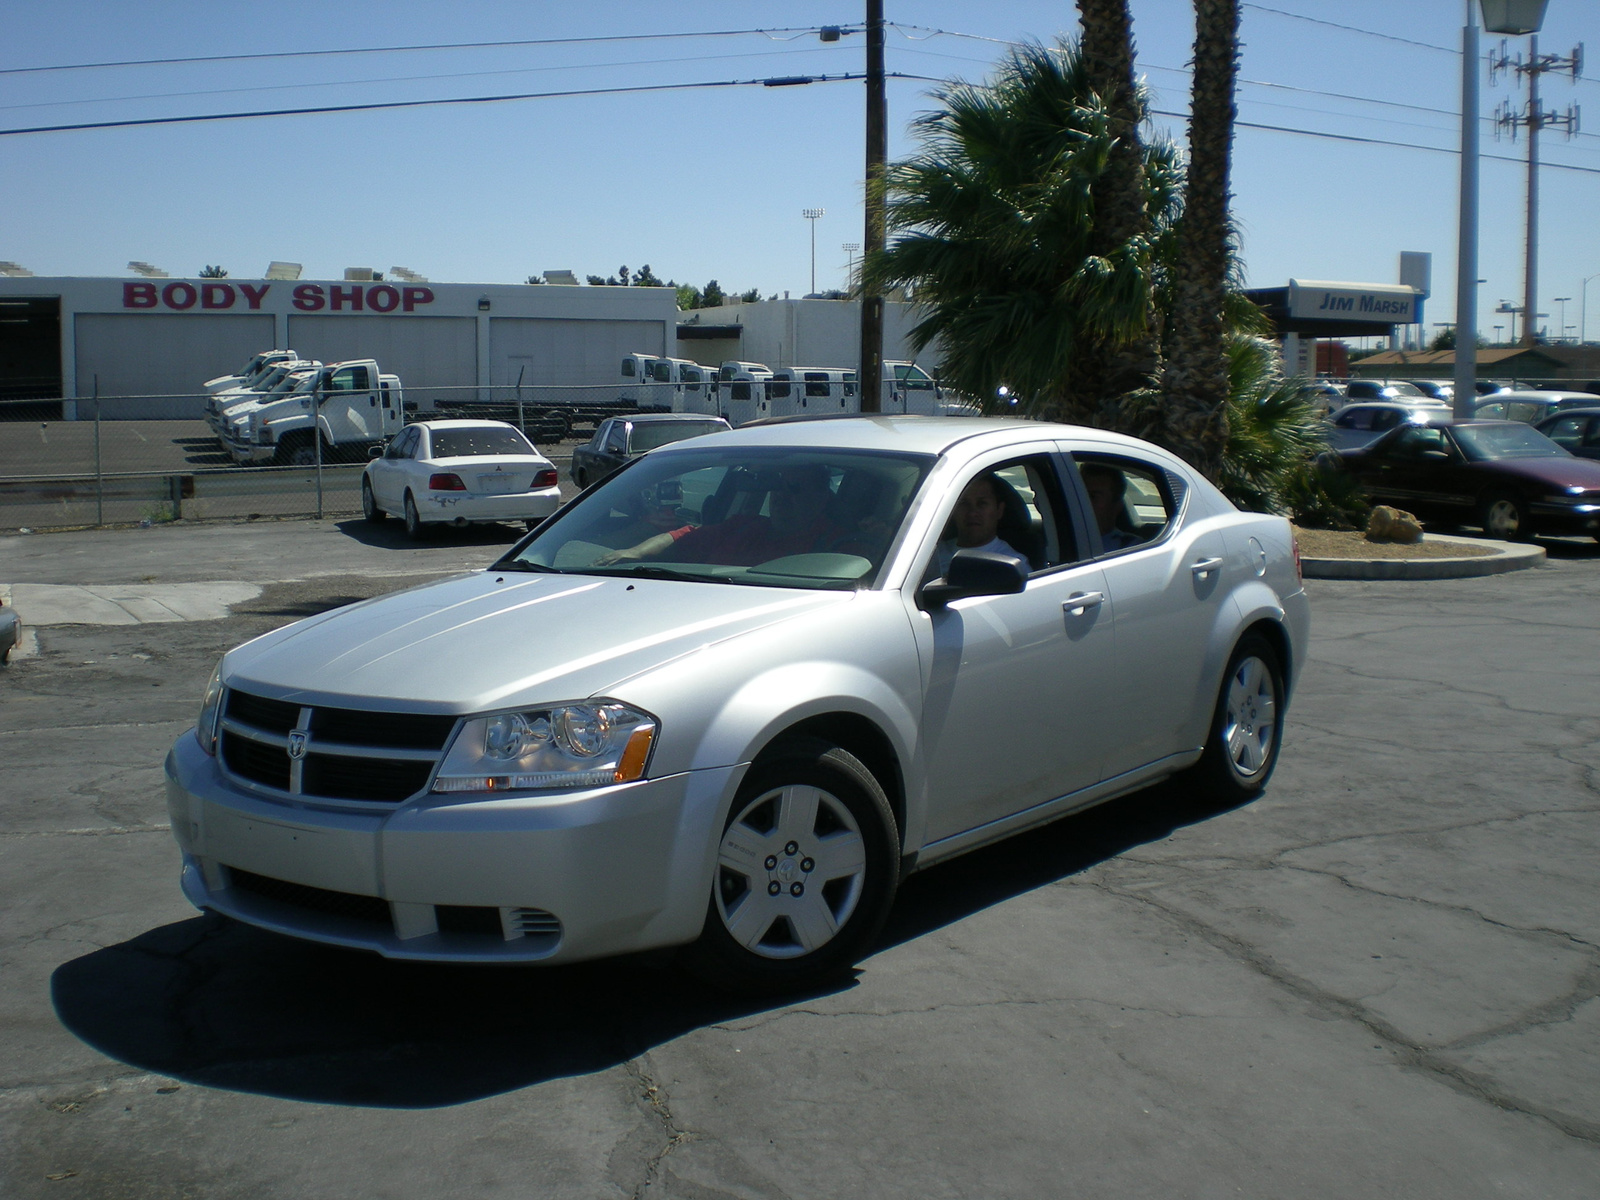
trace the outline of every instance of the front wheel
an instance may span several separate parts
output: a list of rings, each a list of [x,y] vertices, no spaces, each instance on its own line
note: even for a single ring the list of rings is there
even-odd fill
[[[788,739],[752,767],[735,799],[717,850],[717,862],[703,935],[689,952],[689,967],[712,984],[735,991],[767,993],[814,986],[848,969],[867,949],[889,911],[898,882],[898,829],[881,785],[858,759],[839,747],[812,737]]]
[[[1188,773],[1190,781],[1205,801],[1238,804],[1257,796],[1268,782],[1278,758],[1283,728],[1285,693],[1282,668],[1277,652],[1260,634],[1249,634],[1236,646],[1224,676],[1202,758]]]
[[[1482,526],[1486,535],[1492,538],[1509,541],[1527,540],[1531,535],[1526,509],[1520,501],[1508,495],[1499,495],[1488,498],[1482,505]]]
[[[376,503],[371,485],[370,479],[364,478],[362,484],[362,509],[364,517],[369,523],[378,524],[383,522],[385,518],[385,513]]]

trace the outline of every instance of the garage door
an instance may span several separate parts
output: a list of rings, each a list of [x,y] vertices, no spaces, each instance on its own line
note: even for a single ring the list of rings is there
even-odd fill
[[[290,315],[289,322],[290,343],[300,354],[326,362],[374,358],[384,373],[398,374],[402,381],[407,402],[427,408],[437,399],[474,399],[476,382],[476,318],[466,317],[404,316],[399,317]]]
[[[520,371],[524,385],[545,389],[540,398],[590,402],[615,398],[620,385],[620,364],[623,357],[632,352],[660,355],[664,353],[664,327],[662,322],[541,318],[496,318],[491,321],[490,338],[491,383],[503,387],[516,384]]]
[[[274,347],[274,318],[267,314],[79,314],[75,318],[75,364],[78,395],[87,397],[98,387],[107,419],[198,418],[203,416],[205,396],[200,387],[205,381],[232,372],[254,354]]]

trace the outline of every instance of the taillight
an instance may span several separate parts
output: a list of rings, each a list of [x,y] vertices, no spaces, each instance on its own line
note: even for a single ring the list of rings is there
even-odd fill
[[[1298,583],[1303,581],[1301,553],[1297,537],[1291,534],[1292,555],[1295,574]]]
[[[552,468],[538,471],[534,477],[533,488],[546,488],[558,485],[558,473],[556,469]]]
[[[428,488],[434,491],[465,491],[466,487],[463,481],[456,473],[435,473],[430,476]]]

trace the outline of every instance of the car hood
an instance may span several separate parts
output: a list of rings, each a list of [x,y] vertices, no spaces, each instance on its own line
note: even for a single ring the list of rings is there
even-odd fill
[[[1553,457],[1493,460],[1479,465],[1497,473],[1515,475],[1534,484],[1560,490],[1575,486],[1589,490],[1600,489],[1600,462],[1579,457]]]
[[[525,575],[491,570],[445,580],[349,606],[290,625],[235,649],[225,658],[224,679],[227,685],[285,701],[380,710],[464,713],[520,704],[587,698],[608,693],[618,682],[709,645],[831,605],[849,603],[854,593],[803,591],[706,583],[575,575]]]

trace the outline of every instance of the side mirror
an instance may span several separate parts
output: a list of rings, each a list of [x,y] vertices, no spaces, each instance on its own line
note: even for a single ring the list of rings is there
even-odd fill
[[[386,453],[386,447],[383,445],[371,445],[368,450],[369,459],[376,459],[384,457]]]
[[[931,581],[922,588],[918,596],[921,606],[930,609],[942,608],[954,600],[975,596],[1017,594],[1025,590],[1029,569],[1026,563],[1006,554],[975,549],[961,549],[956,552],[944,579]]]

